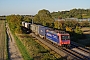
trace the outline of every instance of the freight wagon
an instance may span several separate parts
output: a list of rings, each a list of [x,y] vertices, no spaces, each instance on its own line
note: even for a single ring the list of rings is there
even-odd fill
[[[37,36],[39,33],[39,26],[41,25],[31,24],[31,28],[32,32],[36,34]]]
[[[27,33],[27,34],[31,32],[30,25],[31,27],[31,23],[25,22],[23,20],[21,28],[23,32],[23,33]]]

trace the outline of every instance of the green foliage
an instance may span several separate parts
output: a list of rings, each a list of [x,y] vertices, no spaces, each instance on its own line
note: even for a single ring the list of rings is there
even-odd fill
[[[43,25],[46,26],[47,26],[47,23],[53,23],[54,21],[54,20],[51,15],[49,11],[44,9],[42,10],[41,10],[37,13],[39,14],[36,14],[34,19],[34,23],[38,23]]]
[[[67,27],[65,26],[72,27],[72,25],[73,25],[71,21],[65,21],[64,26]]]
[[[74,32],[73,31],[71,27],[66,27],[66,31],[70,32]]]
[[[31,58],[30,57],[25,47],[15,34],[13,34],[15,38],[16,42],[17,45],[21,53],[23,58],[25,59],[23,60],[34,60]]]
[[[84,22],[80,23],[80,26],[83,27],[89,27],[90,25],[90,23],[87,21],[82,21]]]
[[[23,33],[20,26],[17,26],[17,28],[15,30],[16,33]]]
[[[24,16],[23,19],[23,21],[30,22],[32,22],[32,18],[29,16]]]
[[[32,58],[30,58],[30,57],[26,49],[26,48],[18,38],[15,34],[16,33],[22,33],[21,27],[19,26],[21,26],[21,22],[23,19],[23,17],[19,15],[10,15],[8,16],[7,17],[7,21],[12,32],[14,37],[15,37],[15,40],[18,47],[21,53],[24,60],[32,60]]]
[[[63,27],[62,25],[64,25],[59,21],[55,21],[54,24],[54,28],[59,29],[61,29],[62,31]]]
[[[77,8],[73,9],[69,11],[63,11],[59,12],[61,11],[56,12],[52,12],[51,14],[53,18],[58,18],[59,16],[63,18],[74,18],[72,17],[76,18],[80,18],[78,19],[85,18],[90,18],[90,9],[75,9]]]
[[[74,28],[80,24],[78,22],[74,20],[69,20],[71,21],[66,21],[64,22],[64,26],[67,27],[67,26],[70,27]]]
[[[55,21],[54,24],[54,28],[58,28],[58,21]]]
[[[81,29],[79,29],[81,28],[77,26],[75,30],[75,33],[80,34],[82,34],[83,33]]]
[[[45,48],[47,46],[42,47],[44,46],[40,46],[43,44],[37,40],[38,39],[31,37],[33,36],[27,35],[23,34],[25,35],[19,35],[19,37],[21,40],[21,41],[24,45],[28,51],[30,55],[30,57],[36,60],[49,60],[47,59],[51,60],[49,59],[54,60],[58,59],[54,56],[54,55],[50,53],[50,51]],[[61,56],[57,57],[60,58],[60,57]],[[38,42],[38,43],[37,44],[37,42]],[[54,54],[55,54],[55,53],[54,52]]]
[[[6,17],[8,23],[10,27],[10,29],[17,33],[22,33],[22,31],[20,29],[22,18],[22,16],[18,15],[10,15]]]
[[[63,20],[57,21],[57,19],[54,23],[54,28],[64,30],[68,27],[72,28],[71,29],[76,27],[77,26],[79,26],[79,23],[78,22],[74,20],[62,21]],[[69,30],[70,30],[70,29],[69,29]]]

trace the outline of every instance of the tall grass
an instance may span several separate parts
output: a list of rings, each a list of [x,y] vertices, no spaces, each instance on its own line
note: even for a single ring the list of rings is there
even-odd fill
[[[25,47],[15,34],[13,32],[13,35],[15,39],[17,45],[21,53],[24,60],[33,60],[29,55]]]
[[[6,24],[6,21],[2,20],[4,21],[4,27],[3,31],[4,29],[5,41],[5,59],[8,60],[9,60],[9,54],[8,51],[9,53],[8,48],[8,36],[6,30],[6,26],[5,28]]]

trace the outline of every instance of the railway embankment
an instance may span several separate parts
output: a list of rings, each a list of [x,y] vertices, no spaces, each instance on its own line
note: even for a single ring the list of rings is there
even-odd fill
[[[23,59],[19,50],[17,46],[14,38],[8,26],[6,26],[7,30],[8,42],[8,50],[9,60],[23,60]]]
[[[18,36],[20,40],[26,48],[30,55],[30,57],[31,57],[35,60],[45,60],[49,59],[54,60],[59,60],[57,59],[61,60],[64,58],[62,57],[53,50],[51,49],[47,46],[42,43],[36,38],[33,36],[31,35],[33,34],[19,34],[21,35],[16,35]]]

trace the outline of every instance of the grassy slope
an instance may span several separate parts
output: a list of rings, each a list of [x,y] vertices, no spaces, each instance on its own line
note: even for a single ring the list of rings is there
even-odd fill
[[[32,57],[31,59],[25,47],[18,38],[13,32],[13,35],[15,39],[17,45],[21,53],[24,60],[32,60]]]
[[[24,60],[32,60],[32,59],[29,55],[27,51],[25,46],[23,45],[14,32],[14,31],[11,30],[12,35],[13,35],[18,48],[19,48],[19,50]],[[10,28],[10,27],[9,26],[9,28]]]
[[[61,56],[57,55],[55,52],[49,49],[48,47],[45,46],[42,44],[36,38],[34,38],[31,36],[30,35],[25,35],[25,34],[24,35],[18,35],[19,39],[21,40],[25,47],[26,47],[27,50],[28,50],[28,52],[31,58],[33,58],[35,60],[37,59],[37,60],[62,60]],[[40,46],[43,45],[44,47]],[[37,42],[39,42],[37,43]],[[38,44],[39,43],[39,44]]]

